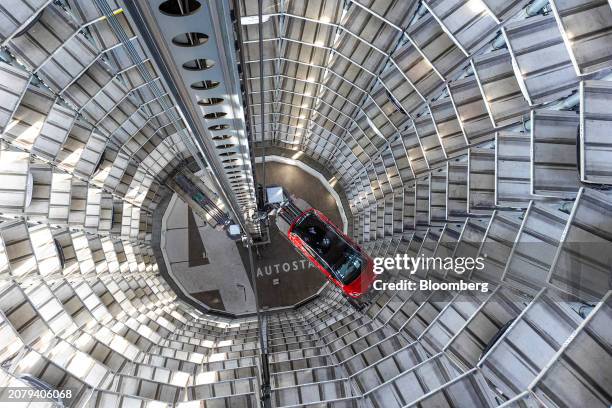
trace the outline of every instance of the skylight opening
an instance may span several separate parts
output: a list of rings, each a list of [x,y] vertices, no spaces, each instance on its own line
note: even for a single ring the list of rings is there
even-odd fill
[[[247,16],[241,17],[241,25],[252,25],[259,24],[259,18],[258,14],[253,16]],[[268,22],[271,16],[271,15],[267,14],[263,14],[265,15],[262,15],[262,23]]]
[[[480,0],[471,0],[466,3],[466,4],[469,9],[474,12],[479,14],[488,10],[484,3]]]

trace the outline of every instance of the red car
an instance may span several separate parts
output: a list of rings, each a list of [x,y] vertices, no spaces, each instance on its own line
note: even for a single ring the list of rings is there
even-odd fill
[[[377,276],[373,271],[373,260],[356,244],[330,221],[326,216],[314,208],[310,208],[297,216],[290,225],[287,234],[288,238],[301,253],[347,295],[354,299],[362,297],[366,293]]]

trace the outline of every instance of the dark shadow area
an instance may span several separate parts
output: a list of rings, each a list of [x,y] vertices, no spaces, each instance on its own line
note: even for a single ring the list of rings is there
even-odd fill
[[[209,261],[206,255],[206,250],[204,246],[196,220],[192,210],[188,207],[187,211],[188,225],[188,265],[191,267],[205,265],[209,264]]]
[[[207,291],[191,293],[191,296],[212,308],[219,310],[225,311],[226,310],[219,290],[211,290]]]

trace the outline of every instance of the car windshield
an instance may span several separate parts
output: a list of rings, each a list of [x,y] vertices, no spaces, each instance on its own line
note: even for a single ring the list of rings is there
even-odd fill
[[[309,252],[333,274],[335,278],[344,284],[348,284],[355,280],[360,273],[365,261],[362,255],[350,245],[346,241],[342,236],[338,234],[334,228],[324,222],[314,212],[306,215],[295,225],[292,232],[301,238],[308,247]]]

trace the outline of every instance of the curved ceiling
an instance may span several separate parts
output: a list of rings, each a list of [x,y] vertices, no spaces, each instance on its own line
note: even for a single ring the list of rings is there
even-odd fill
[[[75,395],[69,406],[115,407],[268,406],[442,406],[610,406],[612,286],[611,124],[612,12],[610,0],[328,0],[261,1],[235,0],[233,9],[228,0],[0,0],[0,383],[33,391],[71,390]],[[247,218],[256,210],[250,138],[305,153],[326,168],[349,198],[354,227],[352,233],[372,257],[406,256],[482,257],[485,264],[458,277],[425,267],[413,272],[390,270],[397,282],[423,277],[434,283],[464,282],[491,285],[490,293],[382,290],[364,310],[356,311],[332,284],[317,299],[290,310],[268,310],[266,316],[234,318],[203,313],[182,300],[163,277],[163,260],[154,248],[153,212],[167,194],[166,179],[180,166],[207,167],[238,214]],[[160,64],[150,35],[134,22],[150,8],[176,31],[157,29],[179,74]]]
[[[159,77],[143,49],[140,40],[131,29],[122,8],[111,2],[117,21],[121,24],[142,61],[142,65],[133,63],[128,51],[94,3],[41,3],[33,9],[24,3],[14,12],[20,19],[33,22],[20,32],[6,31],[2,38],[4,62],[0,62],[5,86],[2,90],[2,164],[24,180],[31,174],[36,195],[49,185],[52,192],[50,203],[41,196],[35,197],[42,205],[28,207],[26,183],[7,186],[11,191],[12,202],[3,202],[3,212],[13,212],[33,218],[47,219],[57,225],[83,225],[93,231],[112,231],[134,239],[146,239],[150,231],[150,215],[159,200],[166,176],[192,154],[185,141],[185,125]],[[76,203],[92,200],[99,204],[83,207]],[[119,212],[111,226],[111,214]],[[105,222],[99,222],[99,217],[106,217]]]
[[[240,9],[246,79],[249,86],[249,102],[258,140],[304,151],[327,167],[341,183],[347,193],[354,215],[361,216],[377,206],[384,208],[390,200],[403,201],[406,207],[415,205],[415,190],[421,181],[426,184],[453,171],[454,162],[466,163],[468,154],[476,148],[493,150],[492,142],[506,129],[529,138],[530,112],[545,114],[545,110],[568,110],[577,106],[577,100],[563,104],[565,97],[576,95],[582,79],[605,76],[612,65],[610,41],[612,26],[610,12],[594,4],[585,12],[561,2],[480,0],[374,1],[369,0],[262,1],[262,34],[260,38],[258,1],[240,0]],[[588,27],[597,12],[605,16],[599,27]],[[527,203],[532,196],[527,192],[518,195],[514,204]],[[376,237],[376,230],[358,234],[359,239],[369,240]],[[401,221],[408,215],[399,213],[393,224],[412,224]],[[491,196],[485,208],[493,209],[498,203]],[[262,138],[261,121],[265,123]]]

